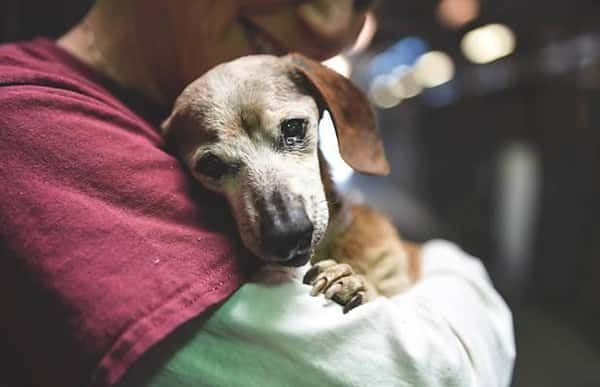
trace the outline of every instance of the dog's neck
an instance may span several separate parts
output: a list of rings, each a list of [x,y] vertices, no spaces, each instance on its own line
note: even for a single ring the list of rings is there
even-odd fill
[[[331,242],[346,229],[350,222],[351,218],[350,204],[336,188],[329,170],[329,166],[319,148],[319,160],[321,177],[328,205],[329,213],[329,220],[326,232],[323,238],[317,246],[311,258],[311,262],[317,262],[321,260],[331,258],[329,253],[330,251]]]

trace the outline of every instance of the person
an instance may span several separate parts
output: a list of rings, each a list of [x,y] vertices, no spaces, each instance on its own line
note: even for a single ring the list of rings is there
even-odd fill
[[[309,297],[299,271],[284,271],[282,283],[264,283],[265,270],[284,270],[271,267],[260,268],[241,248],[225,202],[195,186],[174,157],[165,152],[158,128],[173,101],[186,84],[219,63],[250,54],[281,54],[294,50],[318,59],[328,58],[355,41],[371,2],[367,0],[179,0],[97,0],[85,19],[56,41],[41,39],[0,46],[0,277],[5,290],[0,294],[3,384],[13,386],[225,386],[316,386],[329,385],[508,386],[514,359],[514,344],[510,312],[492,286],[481,264],[447,241],[429,241],[422,247],[422,279],[412,290],[391,299],[378,299],[344,315],[336,305],[324,306],[321,299]]]

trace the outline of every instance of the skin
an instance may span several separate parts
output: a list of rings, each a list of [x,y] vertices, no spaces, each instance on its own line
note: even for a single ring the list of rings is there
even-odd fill
[[[59,45],[110,78],[166,106],[170,106],[186,85],[216,65],[242,56],[254,54],[284,54],[290,51],[296,51],[320,60],[333,56],[355,40],[364,22],[366,10],[354,11],[353,0],[181,0],[174,1],[154,0],[98,0],[85,18],[57,41]],[[268,51],[256,44],[256,35],[252,30],[257,31],[265,39],[269,40],[272,47]]]

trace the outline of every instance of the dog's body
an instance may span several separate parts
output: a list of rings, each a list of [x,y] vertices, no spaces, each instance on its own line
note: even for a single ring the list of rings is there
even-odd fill
[[[336,191],[327,171],[327,166],[318,148],[318,125],[323,109],[329,109],[335,122],[342,155],[351,166],[362,173],[386,174],[389,170],[375,126],[372,112],[363,96],[349,81],[317,63],[297,55],[284,57],[260,56],[245,57],[216,67],[188,86],[177,100],[173,111],[162,127],[168,143],[190,169],[193,175],[204,187],[224,195],[232,208],[243,244],[259,258],[289,266],[300,266],[312,258],[313,266],[304,280],[313,285],[313,294],[324,293],[349,309],[369,300],[378,294],[389,296],[404,290],[414,282],[418,275],[416,254],[409,254],[394,228],[386,217],[368,208],[345,204]]]

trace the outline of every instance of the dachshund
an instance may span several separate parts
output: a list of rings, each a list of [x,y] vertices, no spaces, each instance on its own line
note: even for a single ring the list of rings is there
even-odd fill
[[[162,131],[167,145],[183,162],[197,181],[207,189],[223,195],[231,207],[243,245],[261,260],[286,266],[303,266],[310,261],[312,266],[304,275],[304,283],[311,285],[311,295],[323,294],[343,306],[344,313],[378,296],[392,296],[410,287],[419,277],[419,246],[403,240],[386,216],[366,206],[351,203],[336,191],[328,170],[328,166],[318,146],[318,125],[324,111],[330,111],[336,130],[341,156],[356,172],[386,176],[390,171],[375,121],[374,113],[362,92],[348,79],[319,63],[298,54],[290,54],[282,57],[263,55],[247,56],[216,66],[186,87],[176,100],[171,115],[163,122]]]

